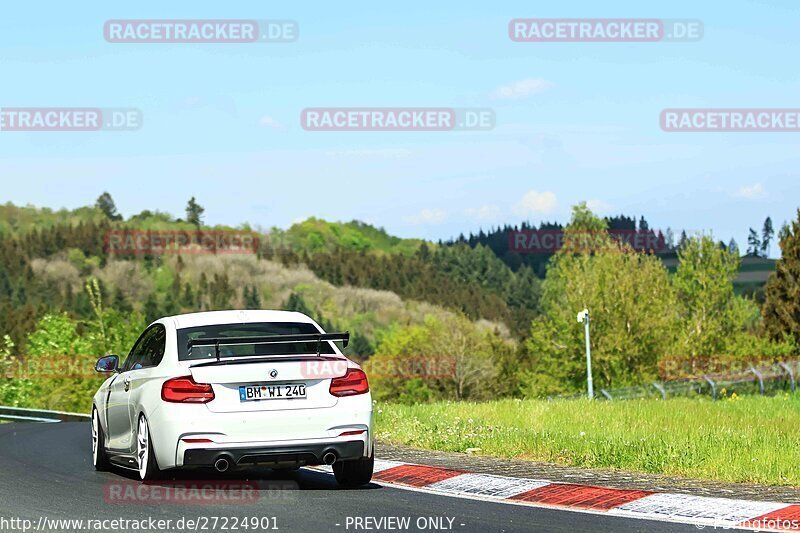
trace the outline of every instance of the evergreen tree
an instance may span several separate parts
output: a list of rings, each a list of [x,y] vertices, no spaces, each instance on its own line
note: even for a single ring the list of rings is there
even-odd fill
[[[202,224],[202,217],[205,209],[197,203],[195,198],[193,195],[188,202],[186,208],[186,221],[194,225],[199,228]]]
[[[733,255],[737,257],[741,256],[740,255],[740,251],[737,243],[735,239],[731,238],[727,247],[728,251]]]
[[[133,307],[127,299],[124,294],[119,288],[115,289],[112,304],[112,308],[121,313],[125,314],[129,314],[133,312]]]
[[[184,288],[181,299],[181,304],[183,308],[189,309],[193,309],[196,307],[195,296],[190,283],[186,282],[184,285]]]
[[[682,230],[678,244],[678,249],[682,249],[686,246],[688,242],[688,238],[685,230]]]
[[[172,316],[180,313],[180,306],[177,299],[176,294],[170,291],[166,294],[163,307],[162,312],[165,316]]]
[[[235,294],[235,290],[229,281],[229,279],[226,273],[219,274],[215,273],[213,279],[209,285],[209,292],[212,310],[223,310],[231,307],[230,302]]]
[[[282,306],[285,310],[290,311],[294,311],[302,313],[311,316],[313,311],[309,308],[301,295],[293,291],[289,296],[287,300]]]
[[[797,210],[797,218],[785,231],[781,231],[782,237],[780,241],[781,257],[777,262],[775,271],[770,275],[765,288],[765,300],[762,310],[765,330],[770,337],[776,340],[781,340],[784,335],[792,335],[796,341],[800,341],[800,209]]]
[[[115,221],[122,220],[123,217],[117,213],[117,209],[111,195],[107,192],[103,192],[96,201],[95,207],[103,212],[109,220]]]
[[[363,359],[371,356],[374,352],[374,348],[366,337],[355,332],[351,337],[350,342],[343,352],[345,355],[358,357]],[[326,331],[330,331],[327,328]]]
[[[664,235],[665,247],[665,251],[672,251],[675,246],[674,238],[674,234],[671,228],[667,227]]]
[[[13,296],[13,302],[16,307],[20,307],[24,305],[28,302],[28,298],[26,289],[24,284],[20,284],[17,288]]]
[[[790,235],[791,233],[791,227],[788,222],[784,222],[784,223],[779,231],[778,237],[779,241],[784,239]]]
[[[6,269],[0,266],[0,298],[9,299],[13,294],[13,289]]]
[[[258,289],[254,286],[249,287],[245,285],[244,292],[244,304],[246,309],[261,309],[262,305],[260,295]]]
[[[143,313],[148,324],[160,318],[159,306],[154,293],[151,293],[145,302],[143,309]]]
[[[763,225],[761,237],[761,253],[764,258],[769,257],[770,247],[771,242],[774,235],[774,230],[772,222],[770,217],[768,216],[765,220]]]
[[[747,255],[754,257],[759,257],[761,249],[761,239],[760,241],[757,231],[750,227],[747,243],[748,241]]]

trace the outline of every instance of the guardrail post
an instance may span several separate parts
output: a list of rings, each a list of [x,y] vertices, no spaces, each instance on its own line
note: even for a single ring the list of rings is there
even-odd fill
[[[763,376],[755,367],[751,365],[750,367],[750,371],[757,377],[759,381],[760,393],[762,395],[766,394],[765,393],[764,381]]]
[[[667,396],[666,391],[662,385],[656,382],[655,382],[651,384],[661,393],[662,397],[662,399],[666,400]]]
[[[703,380],[704,379],[710,384],[712,391],[712,400],[716,400],[717,398],[716,386],[713,380],[707,376],[703,376]]]
[[[600,389],[601,394],[607,399],[609,400],[613,400],[613,397],[604,389]]]
[[[784,362],[779,362],[778,365],[787,372],[790,378],[790,383],[791,391],[795,393],[796,387],[794,373],[790,367]]]

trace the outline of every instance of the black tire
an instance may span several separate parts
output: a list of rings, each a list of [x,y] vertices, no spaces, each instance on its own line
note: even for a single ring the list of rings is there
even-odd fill
[[[333,470],[336,481],[341,485],[351,487],[366,485],[370,482],[373,474],[374,464],[374,457],[369,457],[356,460],[334,462]]]
[[[94,466],[97,471],[108,471],[111,465],[105,448],[105,439],[101,423],[100,424],[99,414],[96,408],[93,408],[92,415],[93,435],[95,430],[97,431],[96,450],[93,454],[93,462]],[[95,444],[93,441],[93,447]]]

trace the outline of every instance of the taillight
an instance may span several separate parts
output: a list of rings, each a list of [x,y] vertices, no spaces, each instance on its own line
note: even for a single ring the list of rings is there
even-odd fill
[[[163,401],[175,403],[207,403],[213,400],[215,396],[212,388],[210,384],[199,384],[194,381],[191,376],[168,379],[162,386],[161,397]]]
[[[341,397],[362,394],[370,391],[366,374],[362,370],[350,368],[344,376],[332,379],[330,386],[330,393],[335,396]]]
[[[366,432],[366,430],[352,430],[354,431],[349,431],[343,432],[339,434],[339,437],[348,436],[358,435],[362,434]]]

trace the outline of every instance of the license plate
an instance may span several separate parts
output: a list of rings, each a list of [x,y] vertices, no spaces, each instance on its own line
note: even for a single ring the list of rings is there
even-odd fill
[[[299,384],[280,384],[258,385],[248,385],[239,387],[240,402],[250,401],[285,399],[306,399],[306,387],[304,383]]]

